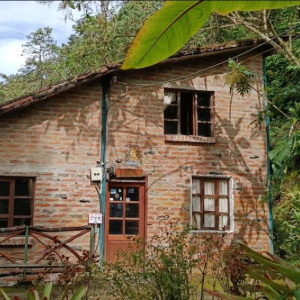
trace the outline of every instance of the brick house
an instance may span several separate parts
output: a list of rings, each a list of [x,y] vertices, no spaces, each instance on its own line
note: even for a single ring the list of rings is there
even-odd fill
[[[149,239],[158,231],[158,217],[162,215],[179,218],[182,225],[191,224],[200,238],[203,231],[226,232],[227,238],[243,240],[258,250],[269,250],[269,217],[268,204],[261,199],[266,189],[267,169],[266,127],[258,128],[250,125],[259,111],[264,110],[264,102],[254,90],[242,98],[236,91],[232,97],[224,79],[228,58],[235,57],[258,76],[257,89],[263,89],[263,53],[270,48],[255,39],[211,48],[202,48],[192,53],[181,53],[155,66],[140,70],[121,71],[118,65],[108,66],[92,73],[81,75],[28,96],[0,104],[0,228],[28,225],[55,227],[88,225],[88,214],[102,212],[104,221],[100,228],[100,252],[108,260],[113,260],[116,251],[130,243],[127,236],[138,235]],[[98,165],[103,172],[101,180],[91,181],[91,170]],[[17,237],[8,245],[13,249],[19,245],[21,237]],[[87,240],[81,239],[81,245],[87,245]]]

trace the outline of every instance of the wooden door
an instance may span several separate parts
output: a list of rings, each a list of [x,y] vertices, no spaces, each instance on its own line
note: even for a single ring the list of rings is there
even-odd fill
[[[107,187],[106,210],[106,232],[105,257],[107,262],[111,262],[115,261],[118,251],[129,251],[135,247],[135,237],[139,237],[143,238],[145,235],[145,187],[143,183],[137,183],[129,182],[131,183],[119,182],[110,182]]]

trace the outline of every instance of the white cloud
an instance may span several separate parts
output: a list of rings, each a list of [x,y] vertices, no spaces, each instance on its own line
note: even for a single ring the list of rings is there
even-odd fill
[[[64,12],[58,10],[58,8],[60,1],[54,1],[54,3],[50,5],[43,5],[35,1],[0,1],[0,72],[7,74],[7,75],[15,73],[21,67],[25,60],[25,58],[20,56],[22,49],[21,45],[26,42],[26,35],[39,29],[47,26],[53,28],[53,37],[59,44],[67,42],[69,36],[73,33],[72,28],[73,22],[68,19],[65,23],[64,16]],[[74,17],[79,19],[80,13],[74,10]]]
[[[0,41],[0,73],[8,74],[15,73],[16,73],[19,68],[23,65],[25,61],[25,57],[21,56],[22,50],[22,44],[24,44],[25,40],[9,39],[4,39]]]

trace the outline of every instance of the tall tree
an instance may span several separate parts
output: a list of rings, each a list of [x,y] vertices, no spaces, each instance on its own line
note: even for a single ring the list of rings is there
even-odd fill
[[[45,83],[49,83],[52,73],[52,65],[54,65],[55,60],[57,56],[57,46],[52,35],[52,28],[44,27],[45,28],[40,28],[26,36],[27,42],[23,46],[23,50],[22,55],[26,55],[25,65],[20,71],[24,74],[31,77],[34,82],[36,83],[36,87],[42,87]]]

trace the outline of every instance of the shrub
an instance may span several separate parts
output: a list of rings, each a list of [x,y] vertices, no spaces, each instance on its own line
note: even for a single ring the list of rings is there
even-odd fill
[[[225,291],[243,295],[246,277],[241,262],[241,256],[237,249],[233,247],[228,247],[224,253],[225,242],[223,233],[201,233],[201,235],[192,232],[192,228],[188,226],[183,228],[179,224],[177,220],[171,219],[166,222],[166,224],[161,224],[161,234],[154,236],[148,244],[144,244],[144,242],[139,240],[134,248],[138,250],[121,253],[118,259],[115,263],[105,264],[102,275],[102,280],[108,288],[107,293],[121,299],[152,299],[186,300],[198,295],[200,299],[204,299],[204,286],[212,274],[213,288],[218,284],[222,286]]]

